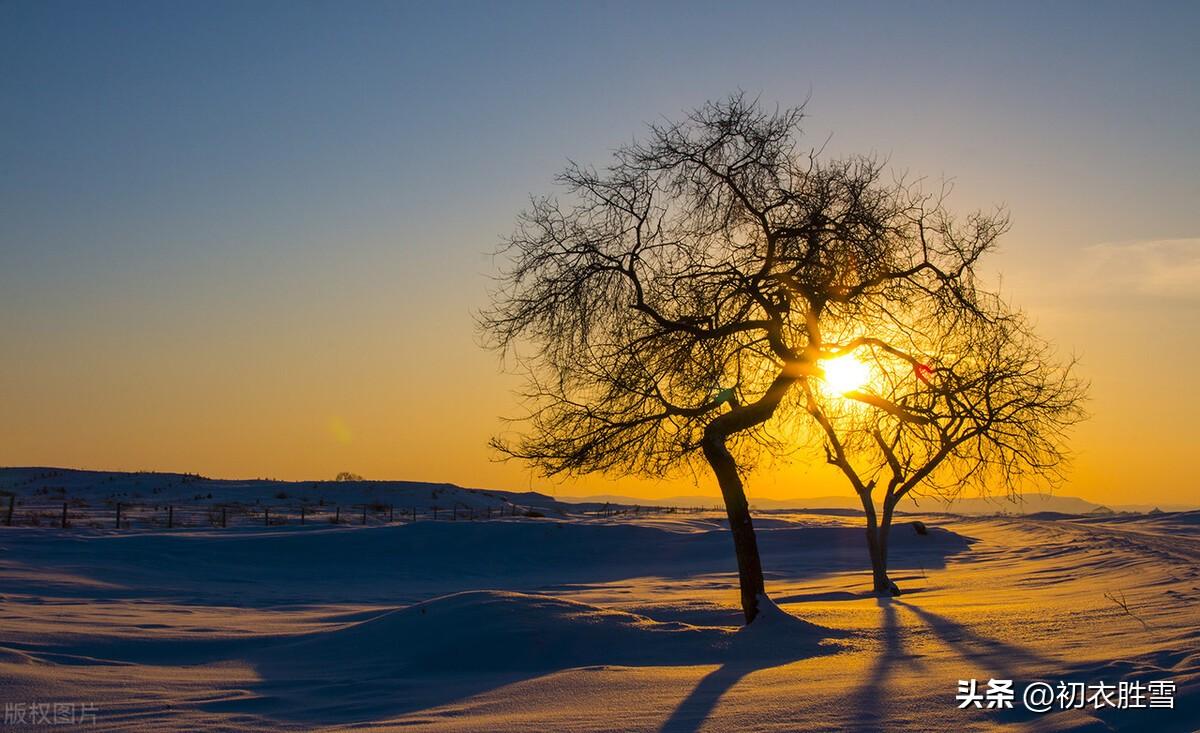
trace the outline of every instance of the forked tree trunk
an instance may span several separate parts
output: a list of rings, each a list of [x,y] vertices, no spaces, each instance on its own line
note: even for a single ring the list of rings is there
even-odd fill
[[[729,401],[731,409],[717,417],[705,428],[701,443],[704,454],[716,476],[725,504],[736,554],[743,611],[747,625],[752,623],[759,612],[759,597],[765,595],[762,567],[748,505],[736,462],[727,447],[726,440],[737,432],[752,428],[769,420],[787,392],[799,377],[795,370],[785,370],[776,376],[762,397],[750,404],[740,406],[732,397]]]
[[[866,517],[867,544],[872,566],[873,590],[878,595],[897,596],[901,593],[897,585],[889,579],[887,572],[888,538],[895,502],[884,499],[882,522],[877,519],[873,500],[868,491],[859,494]]]
[[[742,606],[746,624],[753,622],[758,613],[758,598],[765,593],[762,567],[747,500],[735,461],[726,446],[723,438],[716,436],[706,436],[703,442],[703,451],[717,479],[724,501],[737,557]]]

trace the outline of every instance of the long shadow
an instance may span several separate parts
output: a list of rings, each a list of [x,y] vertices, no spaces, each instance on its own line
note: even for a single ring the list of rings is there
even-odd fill
[[[863,683],[852,695],[846,709],[857,717],[846,722],[850,728],[877,730],[883,729],[883,702],[887,700],[886,689],[893,674],[900,665],[908,665],[918,669],[923,666],[914,655],[909,652],[904,637],[904,629],[899,620],[895,605],[897,601],[889,597],[880,597],[875,600],[881,611],[880,639],[881,648]]]
[[[993,678],[1014,680],[1018,689],[1022,688],[1023,682],[1051,675],[1061,668],[1061,662],[1044,656],[1023,647],[978,633],[965,625],[907,602],[896,600],[896,604],[903,606],[928,626],[937,638],[963,658],[977,665],[981,673]],[[1009,709],[990,710],[986,713],[1000,723],[1008,724],[1036,719],[1045,716],[1026,710],[1020,703]]]
[[[1099,667],[1094,663],[1077,665],[1043,656],[1022,647],[978,634],[962,624],[908,603],[894,601],[909,609],[928,625],[939,638],[958,653],[995,677],[1014,680],[1019,690],[1025,682],[1036,680],[1066,681],[1092,684],[1103,681],[1114,685],[1118,680],[1169,677],[1156,667],[1127,660],[1115,660]],[[1082,712],[1104,721],[1105,730],[1195,731],[1200,715],[1196,708],[1177,704],[1177,709],[1119,709],[1111,707],[1098,709],[1087,708]],[[1048,721],[1055,717],[1075,714],[1071,712],[1052,711],[1048,714],[1033,713],[1019,704],[1010,709],[989,711],[997,721],[1006,724],[1032,720]],[[1200,685],[1193,685],[1196,689],[1189,694],[1200,692]],[[1181,697],[1189,692],[1181,688]]]
[[[235,660],[251,664],[261,679],[248,689],[198,706],[207,711],[255,715],[308,725],[348,724],[435,708],[496,689],[568,669],[602,668],[606,666],[721,665],[706,675],[680,703],[661,728],[662,733],[690,733],[700,728],[726,693],[748,674],[836,651],[839,647],[821,642],[846,635],[792,618],[790,628],[762,630],[747,626],[734,633],[720,628],[684,628],[678,623],[659,623],[660,630],[618,629],[617,636],[600,628],[601,640],[592,642],[586,624],[573,629],[544,629],[535,624],[506,634],[499,644],[484,650],[478,666],[469,663],[480,642],[478,635],[459,645],[454,638],[414,640],[403,634],[357,633],[379,623],[385,631],[419,631],[410,623],[388,624],[413,610],[385,611],[338,631],[204,640],[154,639],[98,641],[56,647],[52,653],[35,645],[9,644],[51,662],[63,664],[199,664]],[[512,658],[496,659],[497,648]],[[381,643],[388,653],[378,654]]]
[[[834,650],[820,642],[844,634],[788,617],[772,618],[773,626],[752,626],[737,630],[649,622],[644,618],[548,597],[482,591],[458,594],[393,612],[336,631],[314,634],[312,638],[247,653],[241,659],[253,665],[260,679],[244,695],[206,703],[201,707],[210,711],[267,716],[275,720],[315,725],[343,725],[433,709],[513,684],[565,670],[612,666],[722,666],[704,679],[672,717],[670,731],[691,730],[708,715],[724,693],[743,676],[757,669],[781,665]]]
[[[660,728],[659,733],[694,733],[705,723],[724,695],[740,681],[751,673],[836,651],[837,646],[821,646],[818,640],[809,637],[815,627],[800,620],[787,617],[784,626],[768,630],[766,636],[758,636],[764,629],[756,629],[752,626],[741,629],[730,646],[729,656],[736,656],[705,676],[679,704]],[[827,630],[828,637],[843,637],[846,633]]]
[[[693,733],[701,727],[723,696],[748,674],[772,665],[762,666],[740,662],[725,664],[706,675],[677,707],[660,729],[660,733]]]
[[[904,665],[919,671],[924,666],[919,656],[910,652],[906,639],[915,630],[901,623],[897,613],[898,606],[908,610],[940,640],[955,652],[995,677],[1021,680],[1013,665],[1022,665],[1048,671],[1053,669],[1054,661],[1021,647],[979,634],[962,624],[902,600],[884,597],[876,599],[881,611],[879,639],[880,650],[862,684],[851,696],[846,707],[852,717],[845,721],[846,730],[887,730],[887,722],[884,715],[890,680]],[[1019,711],[1002,711],[997,718],[1011,720],[1024,717]]]
[[[962,624],[907,602],[895,600],[896,604],[903,606],[925,622],[935,635],[960,655],[987,670],[999,672],[1009,679],[1014,679],[1014,665],[1033,667],[1043,670],[1052,669],[1058,662],[1016,645],[979,634]]]

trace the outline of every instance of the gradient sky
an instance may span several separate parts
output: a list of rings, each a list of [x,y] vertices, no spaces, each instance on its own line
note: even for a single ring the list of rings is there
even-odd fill
[[[911,174],[955,179],[954,209],[1007,205],[1015,226],[986,268],[1065,352],[1075,352],[1092,383],[1091,420],[1075,433],[1076,460],[1064,492],[1110,503],[1200,502],[1195,468],[1200,300],[1200,4],[1010,3],[824,4],[13,2],[0,9],[0,464],[191,471],[222,477],[328,478],[345,469],[366,475],[573,494],[619,492],[652,496],[717,492],[711,479],[542,481],[517,464],[495,464],[485,442],[518,407],[494,356],[478,348],[470,313],[485,303],[491,252],[531,192],[546,192],[567,158],[597,163],[652,121],[742,89],[787,106],[811,97],[807,132],[832,154],[877,151]],[[814,460],[759,470],[748,486],[751,496],[820,496],[849,491]]]

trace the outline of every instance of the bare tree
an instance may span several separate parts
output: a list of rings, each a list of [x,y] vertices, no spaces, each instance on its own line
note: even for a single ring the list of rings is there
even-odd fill
[[[743,612],[748,623],[754,620],[764,588],[762,569],[741,475],[761,451],[785,452],[789,427],[806,417],[805,384],[847,345],[825,339],[826,328],[842,333],[862,315],[904,311],[920,300],[922,312],[951,314],[976,308],[972,267],[1007,225],[1004,215],[976,213],[959,222],[944,209],[941,197],[925,195],[914,185],[886,178],[881,162],[864,156],[826,162],[799,144],[802,108],[770,111],[739,94],[695,110],[681,122],[652,125],[645,140],[619,148],[605,170],[572,164],[557,178],[565,197],[535,198],[498,254],[502,263],[492,307],[479,318],[489,345],[514,358],[526,375],[527,417],[518,439],[493,441],[503,453],[529,461],[546,474],[601,472],[658,476],[702,456],[715,475],[725,503],[737,557]]]
[[[850,340],[846,353],[865,366],[863,383],[839,396],[810,383],[805,385],[807,407],[824,434],[826,460],[840,469],[859,496],[864,509],[875,593],[898,595],[900,591],[887,575],[889,533],[897,503],[912,492],[952,500],[971,487],[985,493],[999,487],[1012,494],[1030,479],[1056,479],[1067,455],[1063,441],[1067,429],[1082,418],[1086,384],[1073,375],[1074,362],[1057,363],[1048,344],[1036,337],[1021,314],[1010,311],[998,298],[976,293],[975,308],[946,321],[909,311],[906,318],[876,324],[858,323],[853,326],[874,336]],[[880,494],[882,513],[876,512],[875,495]]]

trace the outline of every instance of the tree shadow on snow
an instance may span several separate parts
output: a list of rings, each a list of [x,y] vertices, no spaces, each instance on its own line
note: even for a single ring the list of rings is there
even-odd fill
[[[704,724],[724,695],[748,675],[758,671],[788,664],[839,650],[837,645],[820,645],[820,633],[827,638],[846,636],[843,632],[823,629],[786,614],[771,602],[763,611],[760,621],[739,630],[736,634],[726,661],[702,678],[693,689],[680,703],[660,728],[660,733],[694,733]]]
[[[699,730],[712,712],[721,698],[743,678],[753,672],[778,665],[760,665],[742,661],[727,663],[706,675],[677,707],[660,729],[660,733],[692,733]]]
[[[1021,675],[1032,670],[1047,672],[1056,668],[1057,662],[1022,647],[977,633],[963,624],[896,598],[881,597],[876,599],[880,609],[879,650],[862,684],[850,697],[846,709],[851,717],[845,722],[848,729],[885,730],[890,726],[886,714],[888,710],[888,688],[894,676],[903,672],[918,673],[924,669],[923,655],[910,649],[910,639],[926,630],[960,657],[976,665],[988,677],[1017,680],[1030,679]],[[904,608],[917,624],[904,624],[897,609]],[[1011,711],[1003,711],[1010,714],[997,717],[1012,718]]]
[[[420,711],[433,718],[441,714],[437,708],[524,681],[566,670],[610,666],[683,666],[722,665],[697,686],[663,728],[669,731],[693,731],[733,684],[750,672],[834,651],[824,640],[845,635],[783,614],[778,608],[766,622],[736,630],[657,621],[548,596],[492,591],[471,591],[444,597],[280,645],[257,649],[245,656],[261,678],[250,690],[201,705],[207,711],[264,716],[277,721],[313,725],[340,725],[388,719]]]
[[[1058,665],[1056,661],[1040,655],[1023,647],[980,634],[965,625],[901,600],[893,599],[895,603],[910,611],[928,626],[939,639],[965,659],[975,663],[981,668],[1014,680],[1024,671],[1046,670]]]
[[[883,702],[886,698],[886,688],[893,674],[903,666],[918,670],[922,668],[921,655],[910,652],[905,639],[905,632],[896,609],[897,601],[890,597],[878,597],[876,601],[880,609],[880,650],[868,672],[863,683],[850,697],[846,709],[853,712],[855,719],[850,722],[859,727],[876,730],[883,728]]]

